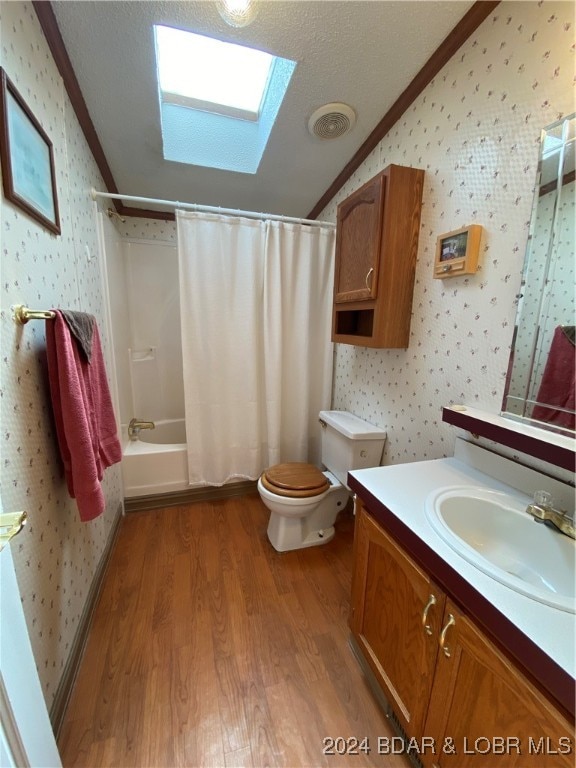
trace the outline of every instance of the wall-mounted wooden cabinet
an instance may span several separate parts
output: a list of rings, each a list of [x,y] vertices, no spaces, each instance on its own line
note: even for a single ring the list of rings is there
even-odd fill
[[[424,170],[391,165],[356,191],[338,206],[332,340],[336,342],[379,348],[408,348],[414,279],[417,254]]]
[[[425,766],[469,768],[514,768],[568,768],[573,765],[573,726],[526,678],[461,609],[369,514],[359,500],[356,509],[355,551],[350,624],[356,647],[370,670],[407,735],[435,746],[419,756]]]

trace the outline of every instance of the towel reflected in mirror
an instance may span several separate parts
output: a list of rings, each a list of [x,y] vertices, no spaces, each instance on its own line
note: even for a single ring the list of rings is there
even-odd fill
[[[538,403],[533,409],[531,418],[571,430],[575,430],[575,389],[576,385],[575,370],[575,326],[559,326],[555,329],[537,398]]]

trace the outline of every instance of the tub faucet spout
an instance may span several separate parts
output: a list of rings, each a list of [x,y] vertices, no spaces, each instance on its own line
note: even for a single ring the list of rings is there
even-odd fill
[[[156,424],[152,421],[144,421],[139,419],[133,418],[130,422],[128,428],[128,433],[130,440],[138,440],[139,433],[143,429],[154,429]]]

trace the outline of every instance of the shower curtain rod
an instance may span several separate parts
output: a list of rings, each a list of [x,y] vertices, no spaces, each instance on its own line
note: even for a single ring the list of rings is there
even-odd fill
[[[104,198],[169,206],[175,208],[200,212],[215,213],[223,215],[239,216],[265,220],[272,220],[289,223],[295,223],[304,224],[312,226],[325,226],[333,228],[337,225],[330,222],[291,217],[272,214],[262,213],[188,203],[183,203],[175,201],[133,196],[97,191],[93,188],[91,192],[92,199],[95,200],[99,197]]]

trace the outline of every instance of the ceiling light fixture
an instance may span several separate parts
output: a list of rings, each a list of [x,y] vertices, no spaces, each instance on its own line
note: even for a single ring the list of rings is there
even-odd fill
[[[217,0],[216,5],[219,13],[223,20],[229,25],[233,27],[244,27],[253,22],[258,12],[258,8],[255,0]]]

